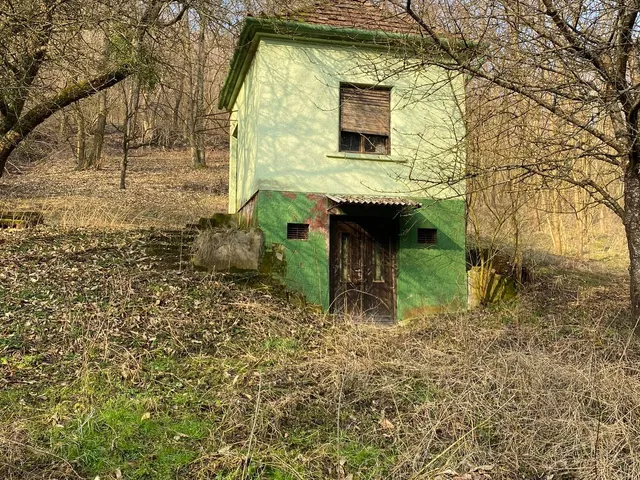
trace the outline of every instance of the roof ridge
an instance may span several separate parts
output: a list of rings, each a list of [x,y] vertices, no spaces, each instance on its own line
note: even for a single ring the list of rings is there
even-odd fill
[[[420,34],[421,30],[415,21],[405,13],[395,12],[390,9],[374,3],[370,0],[312,0],[306,5],[293,9],[285,6],[284,11],[271,14],[264,12],[259,16],[263,18],[269,18],[321,25],[337,28],[377,31],[406,34]]]

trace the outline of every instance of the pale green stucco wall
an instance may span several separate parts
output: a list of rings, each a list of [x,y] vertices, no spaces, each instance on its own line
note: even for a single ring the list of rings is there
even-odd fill
[[[236,149],[230,155],[229,206],[229,213],[234,213],[257,191],[256,164],[258,157],[257,149],[258,143],[258,127],[261,86],[257,78],[257,65],[253,62],[247,74],[237,97],[231,116],[231,131],[237,126],[237,140],[233,139],[230,142],[230,148]]]
[[[444,70],[433,67],[407,72],[405,60],[380,51],[362,48],[267,39],[262,41],[255,60],[258,67],[258,81],[263,85],[258,125],[258,161],[257,170],[258,188],[351,194],[373,194],[398,195],[419,189],[425,185],[409,181],[409,177],[433,180],[447,173],[459,158],[459,152],[451,149],[457,145],[453,123],[460,129],[460,115],[452,94],[452,85]],[[341,82],[391,86],[391,158],[405,161],[403,163],[337,158],[327,158],[327,154],[338,153],[339,133],[339,86]],[[450,196],[453,192],[434,189],[420,196]]]
[[[448,198],[464,193],[464,183],[451,187],[446,180],[458,176],[464,170],[464,153],[463,128],[460,111],[464,89],[462,76],[451,77],[440,67],[412,68],[409,60],[378,50],[370,50],[361,46],[345,46],[263,37],[235,105],[241,129],[238,143],[245,151],[238,154],[238,175],[249,180],[239,183],[238,208],[258,190],[275,190],[348,194],[405,195],[439,198]],[[347,158],[331,158],[326,155],[338,153],[339,133],[339,86],[341,82],[391,86],[391,159],[396,161],[377,161]]]

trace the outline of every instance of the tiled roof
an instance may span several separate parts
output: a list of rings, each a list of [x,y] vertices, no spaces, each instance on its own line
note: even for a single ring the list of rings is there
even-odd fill
[[[282,14],[280,17],[289,20],[319,25],[324,25],[339,28],[378,31],[382,31],[390,33],[409,34],[420,34],[419,25],[405,13],[397,13],[375,5],[366,0],[317,0],[307,7]]]
[[[409,207],[418,208],[422,207],[420,203],[406,198],[367,196],[354,196],[332,195],[327,195],[327,198],[340,205],[354,205],[387,206]]]
[[[291,8],[269,13],[264,12],[257,16],[247,16],[232,61],[231,68],[220,95],[218,106],[229,110],[232,106],[238,91],[238,86],[244,81],[246,61],[251,62],[257,47],[256,37],[258,33],[333,42],[346,42],[351,44],[374,45],[379,48],[396,47],[410,55],[417,56],[438,52],[437,48],[430,50],[422,48],[433,44],[433,40],[423,32],[420,26],[398,7],[396,11],[380,7],[368,0],[313,0],[304,8],[295,9]],[[437,35],[460,50],[470,48],[465,40],[443,34]],[[395,0],[386,0],[391,5]]]

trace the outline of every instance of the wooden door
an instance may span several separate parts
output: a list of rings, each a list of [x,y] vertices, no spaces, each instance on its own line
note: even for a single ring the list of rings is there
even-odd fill
[[[395,320],[396,289],[395,256],[397,235],[394,221],[377,218],[350,218],[334,217],[331,224],[331,290],[332,312],[337,313],[345,313],[360,319],[384,322],[391,322]]]

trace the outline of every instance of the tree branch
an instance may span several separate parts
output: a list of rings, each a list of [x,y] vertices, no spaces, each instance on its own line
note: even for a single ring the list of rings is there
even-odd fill
[[[468,61],[464,61],[448,43],[443,41],[437,34],[412,8],[412,0],[407,0],[405,8],[407,12],[431,38],[439,49],[449,58],[455,62],[455,68],[476,77],[481,78],[512,92],[523,96],[531,100],[541,107],[576,127],[588,133],[610,147],[620,152],[624,151],[624,147],[587,123],[580,120],[573,115],[563,111],[560,107],[541,98],[517,83],[510,81],[498,75],[490,75],[478,68],[473,67]],[[445,68],[452,69],[452,65],[441,65]]]
[[[162,27],[162,28],[171,26],[175,24],[181,20],[190,7],[189,3],[185,3],[175,17],[165,22],[158,22],[158,26]]]
[[[601,59],[594,53],[586,48],[588,47],[580,41],[579,34],[568,25],[560,15],[553,5],[551,0],[542,0],[545,7],[545,14],[550,18],[566,40],[570,49],[592,63],[601,74],[606,78],[610,78],[610,75]]]
[[[25,113],[11,129],[0,138],[0,176],[2,175],[8,156],[28,134],[40,124],[56,112],[71,104],[114,85],[131,75],[133,71],[129,65],[122,65],[107,73],[97,76],[90,80],[82,81],[64,89],[54,96],[38,104]]]
[[[64,89],[56,95],[29,110],[19,121],[14,130],[18,131],[29,128],[31,129],[59,110],[75,102],[105,89],[109,88],[123,80],[134,72],[129,65],[122,65],[117,68],[109,72],[85,81],[81,81],[71,86]]]
[[[621,20],[617,37],[617,64],[616,69],[618,77],[626,82],[626,71],[631,50],[633,46],[633,29],[639,13],[637,4],[636,7],[625,14]]]

